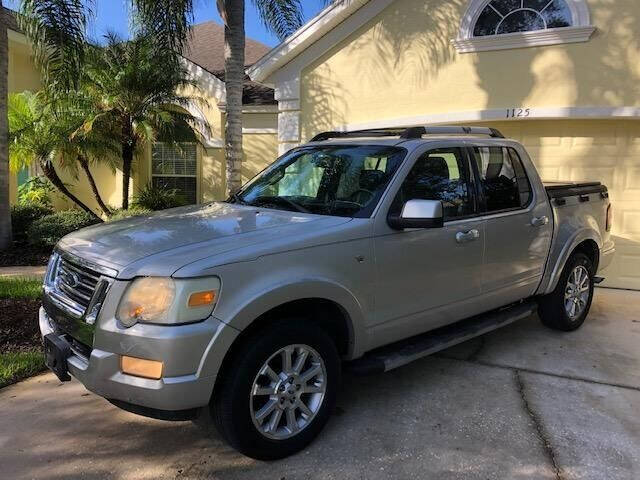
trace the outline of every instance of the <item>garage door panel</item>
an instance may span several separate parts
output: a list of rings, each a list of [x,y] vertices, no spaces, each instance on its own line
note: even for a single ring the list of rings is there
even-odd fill
[[[573,166],[571,168],[570,175],[568,179],[572,181],[584,181],[597,180],[610,187],[610,188],[615,185],[614,181],[615,167],[602,168],[583,166]]]

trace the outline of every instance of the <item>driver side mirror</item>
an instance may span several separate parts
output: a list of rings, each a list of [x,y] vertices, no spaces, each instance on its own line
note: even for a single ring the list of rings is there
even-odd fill
[[[440,228],[444,226],[443,213],[443,206],[441,201],[433,200],[409,200],[403,207],[400,215],[389,215],[387,220],[390,227],[397,230],[401,230],[411,228]]]

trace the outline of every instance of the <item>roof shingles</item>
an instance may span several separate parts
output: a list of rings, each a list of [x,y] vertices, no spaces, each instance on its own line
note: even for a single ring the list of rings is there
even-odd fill
[[[224,81],[224,52],[225,48],[224,35],[224,26],[212,21],[193,25],[191,37],[184,52],[184,57],[213,74]],[[252,81],[246,76],[243,92],[243,105],[271,105],[277,103],[274,97],[274,91],[270,88]],[[270,47],[247,37],[245,44],[245,63],[248,67],[270,51]]]

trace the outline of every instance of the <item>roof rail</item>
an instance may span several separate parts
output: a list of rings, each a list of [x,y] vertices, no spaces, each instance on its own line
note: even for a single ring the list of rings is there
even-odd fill
[[[403,139],[418,139],[425,135],[486,135],[495,138],[505,138],[501,132],[495,128],[485,127],[451,126],[419,126],[417,127],[396,127],[373,129],[350,131],[329,131],[318,134],[311,139],[312,142],[324,141],[334,138],[349,138],[382,137],[397,136]]]

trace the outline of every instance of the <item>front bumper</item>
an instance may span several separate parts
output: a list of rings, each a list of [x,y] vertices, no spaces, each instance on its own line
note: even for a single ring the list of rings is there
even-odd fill
[[[101,322],[96,326],[94,346],[89,353],[72,347],[72,354],[67,360],[69,373],[78,380],[89,390],[106,398],[153,409],[170,411],[187,410],[209,404],[218,371],[225,353],[236,335],[236,331],[211,316],[206,321],[191,325],[171,326],[137,325],[129,329],[124,329],[109,321]],[[157,380],[143,378],[122,373],[120,367],[121,355],[162,361],[165,367],[163,377]],[[42,307],[39,312],[39,323],[42,336],[49,333],[64,336]]]

